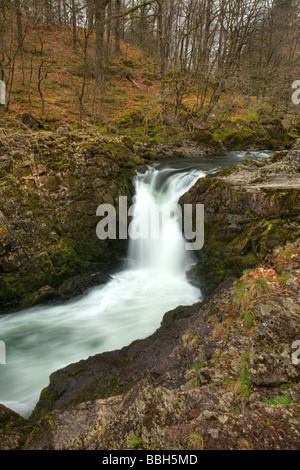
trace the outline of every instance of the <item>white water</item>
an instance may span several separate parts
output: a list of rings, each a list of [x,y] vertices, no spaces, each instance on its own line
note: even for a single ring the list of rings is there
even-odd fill
[[[0,365],[0,403],[1,403],[27,417],[35,406],[42,388],[48,385],[50,374],[62,367],[101,352],[120,348],[137,339],[146,337],[155,331],[159,326],[164,313],[180,305],[190,305],[200,300],[199,290],[187,282],[185,272],[193,262],[185,248],[183,240],[178,239],[178,226],[171,216],[161,229],[162,235],[168,234],[168,242],[163,235],[159,240],[138,240],[130,242],[127,268],[115,275],[108,284],[93,289],[84,296],[64,304],[53,306],[40,306],[15,314],[0,316],[0,338],[7,346],[6,365]],[[190,162],[171,163],[172,168],[159,170],[152,169],[144,175],[139,175],[136,182],[136,217],[142,214],[144,221],[149,220],[148,211],[152,203],[167,204],[173,205],[198,179],[221,168],[241,161],[247,158],[246,152],[231,152],[223,157],[213,157]],[[273,152],[251,152],[251,158],[263,157],[268,158]]]
[[[15,314],[6,315],[0,318],[0,335],[7,348],[7,364],[0,366],[0,403],[27,417],[33,409],[43,387],[47,386],[50,373],[67,365],[101,352],[120,348],[137,339],[146,337],[158,328],[165,312],[181,305],[190,305],[200,300],[200,293],[198,289],[187,282],[185,273],[193,261],[185,248],[185,242],[179,236],[179,227],[174,218],[170,217],[161,228],[163,237],[158,240],[138,240],[130,242],[127,268],[114,276],[109,284],[93,289],[84,296],[67,303],[53,306],[40,306]],[[139,175],[136,182],[136,218],[142,213],[145,222],[148,217],[148,211],[152,204],[174,204],[204,173],[200,171],[176,172],[167,169],[158,171],[152,168],[144,175]]]

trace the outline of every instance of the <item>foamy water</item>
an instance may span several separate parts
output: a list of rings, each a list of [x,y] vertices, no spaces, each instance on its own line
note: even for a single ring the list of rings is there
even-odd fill
[[[180,305],[190,305],[202,299],[198,289],[187,282],[185,273],[194,262],[191,252],[187,251],[175,216],[164,219],[160,231],[163,236],[157,240],[132,240],[129,245],[128,260],[123,270],[112,277],[111,281],[105,285],[90,290],[86,295],[63,304],[48,306],[38,306],[18,313],[0,316],[0,339],[6,343],[7,364],[0,366],[0,403],[16,411],[25,417],[29,416],[35,405],[43,388],[49,384],[49,374],[67,365],[101,352],[117,349],[129,344],[134,340],[146,337],[154,332],[159,326],[164,313]],[[227,160],[223,157],[210,163],[206,161],[201,170],[201,160],[196,169],[190,168],[150,168],[146,174],[138,175],[136,180],[135,215],[151,225],[149,211],[153,204],[176,204],[178,200],[198,179],[230,162],[235,163],[245,157],[245,152],[235,152]],[[267,153],[255,156],[269,156],[271,153]]]

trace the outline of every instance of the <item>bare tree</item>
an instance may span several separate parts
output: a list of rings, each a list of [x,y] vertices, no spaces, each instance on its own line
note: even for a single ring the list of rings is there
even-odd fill
[[[105,19],[106,7],[111,0],[95,0],[95,20],[96,42],[95,54],[96,68],[96,80],[98,85],[103,86],[105,82],[104,70],[105,50],[104,42],[105,24]]]
[[[44,115],[45,109],[45,102],[44,95],[42,87],[42,82],[47,79],[48,73],[48,68],[45,67],[46,65],[47,60],[45,54],[44,46],[44,42],[42,37],[39,33],[40,49],[39,53],[40,55],[40,62],[38,68],[38,80],[37,85],[39,94],[41,101],[41,114]]]

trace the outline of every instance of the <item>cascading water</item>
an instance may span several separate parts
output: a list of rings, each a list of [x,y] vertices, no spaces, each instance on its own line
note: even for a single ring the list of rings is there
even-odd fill
[[[136,192],[134,218],[139,221],[141,226],[145,229],[144,237],[140,237],[136,240],[130,240],[129,249],[129,259],[132,267],[145,270],[154,270],[156,273],[167,274],[174,276],[182,276],[191,262],[191,259],[185,249],[185,242],[182,235],[182,229],[173,211],[176,206],[181,195],[191,187],[201,176],[205,176],[204,172],[196,171],[186,172],[184,173],[170,169],[159,170],[151,169],[144,176],[140,175],[136,181]],[[156,226],[159,230],[153,230]],[[159,221],[155,224],[154,221]]]
[[[130,240],[127,268],[114,276],[108,284],[92,289],[87,295],[64,304],[49,306],[38,306],[16,314],[6,315],[0,318],[0,335],[7,348],[7,364],[0,367],[0,402],[26,417],[30,414],[39,397],[40,391],[47,385],[50,373],[69,364],[100,352],[121,348],[134,340],[145,337],[154,332],[159,326],[164,313],[180,305],[190,305],[200,300],[200,293],[198,289],[187,282],[185,273],[192,262],[190,252],[185,251],[185,245],[176,218],[170,214],[160,225],[160,239]],[[170,205],[176,204],[180,196],[192,186],[198,178],[205,175],[202,171],[176,171],[168,169],[160,171],[152,168],[143,175],[138,175],[136,182],[135,211],[133,221],[141,217],[142,224],[148,222],[151,230],[150,211],[155,204],[158,211],[161,204]]]
[[[146,337],[157,329],[165,312],[181,305],[190,305],[201,299],[200,290],[187,282],[185,272],[192,263],[191,254],[185,250],[184,241],[180,236],[176,217],[169,215],[160,226],[160,239],[130,240],[127,268],[113,276],[108,284],[93,289],[84,296],[67,303],[50,306],[38,306],[16,314],[4,315],[0,317],[0,339],[6,343],[6,365],[0,365],[0,403],[27,417],[32,410],[39,397],[40,392],[48,383],[48,378],[51,373],[67,365],[101,352],[120,348],[139,338]],[[238,163],[250,156],[245,152],[232,152],[222,157],[210,157],[191,162],[172,162],[170,169],[151,169],[143,175],[138,175],[136,182],[135,212],[134,219],[139,218],[151,227],[150,209],[153,204],[162,204],[173,205],[199,178],[231,164]],[[261,153],[251,153],[251,158],[270,157],[271,151]]]

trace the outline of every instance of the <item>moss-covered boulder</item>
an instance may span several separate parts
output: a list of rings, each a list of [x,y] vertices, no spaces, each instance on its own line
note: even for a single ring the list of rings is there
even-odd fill
[[[276,119],[261,118],[260,120],[250,121],[246,121],[242,119],[238,119],[223,123],[213,131],[213,135],[216,141],[221,143],[228,149],[232,150],[255,149],[275,149],[283,147],[289,149],[296,143],[296,137],[285,128],[280,120]]]

